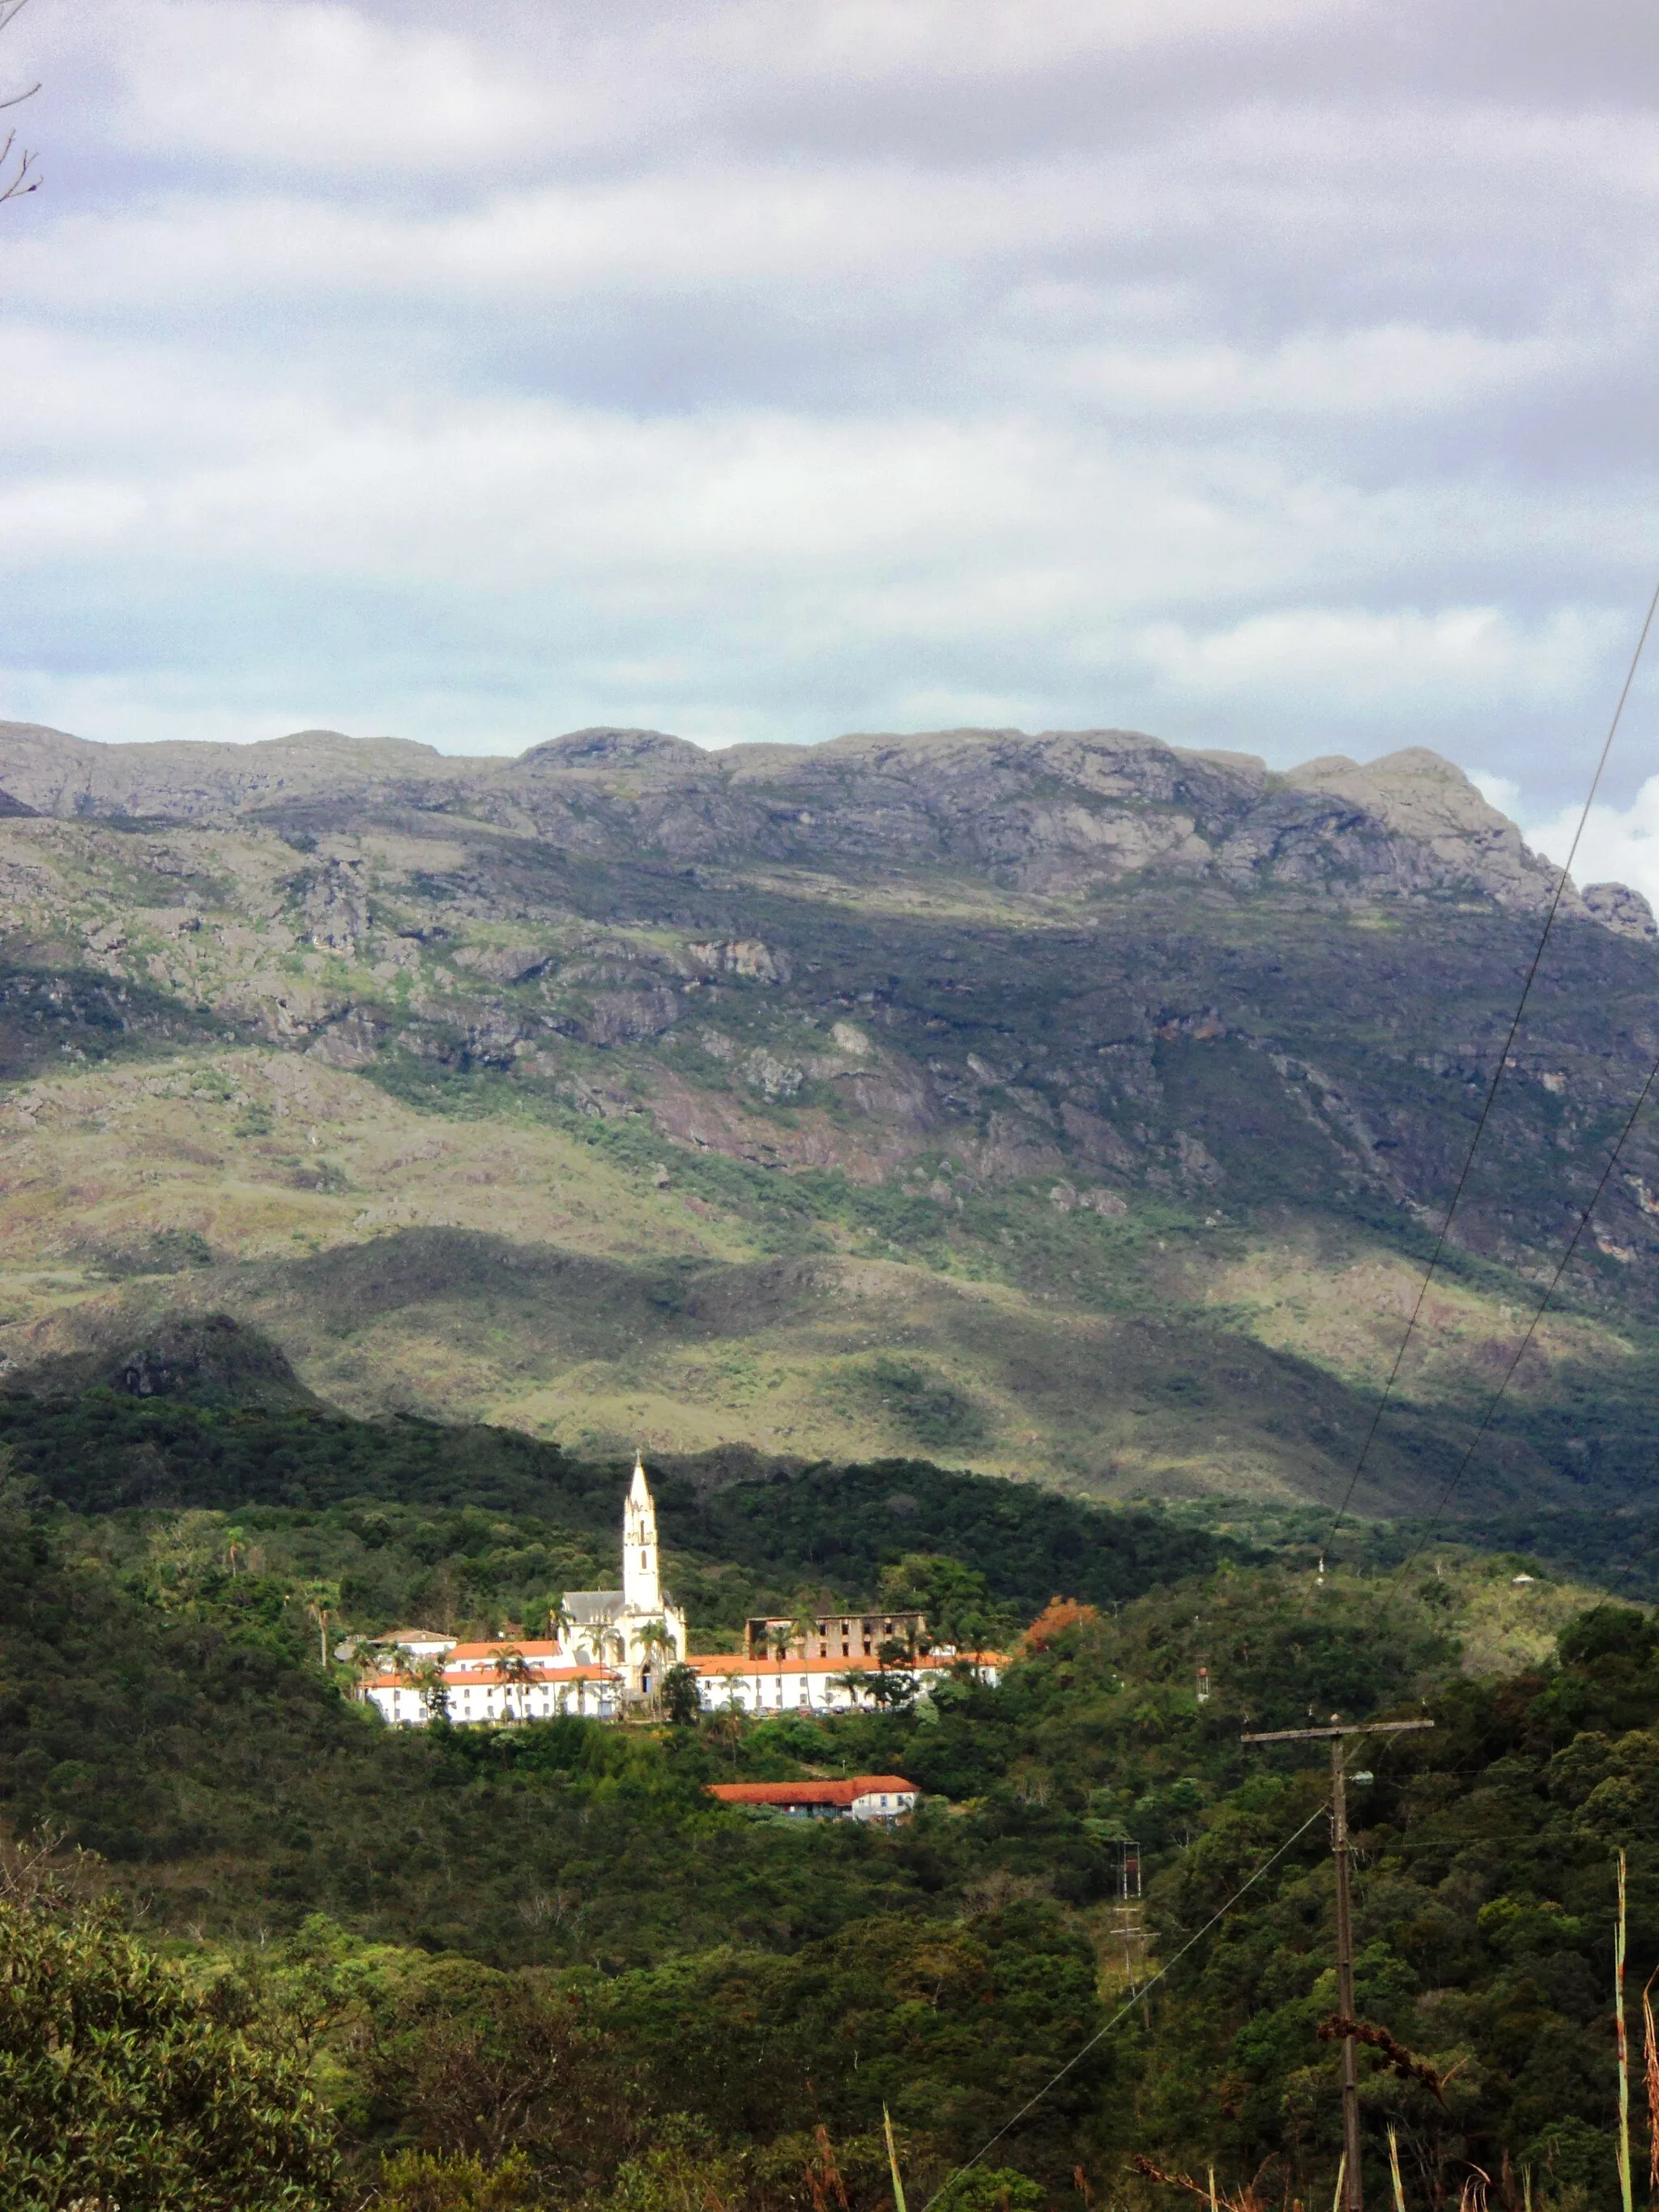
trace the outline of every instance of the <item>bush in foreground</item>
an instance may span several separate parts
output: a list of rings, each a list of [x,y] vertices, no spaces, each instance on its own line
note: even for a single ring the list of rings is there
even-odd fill
[[[65,1912],[0,1903],[0,2162],[6,2203],[21,2205],[98,2203],[135,2212],[325,2212],[338,2203],[333,2126],[308,2087],[299,2059],[250,2028],[228,2024],[130,1936],[109,1904],[82,1905]]]

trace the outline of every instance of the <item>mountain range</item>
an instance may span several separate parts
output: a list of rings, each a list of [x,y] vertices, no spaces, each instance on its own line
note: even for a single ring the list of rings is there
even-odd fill
[[[1103,1495],[1318,1505],[1343,1493],[1496,1069],[1558,876],[1451,764],[1421,749],[1272,773],[1246,755],[1180,750],[1136,732],[970,731],[707,750],[651,731],[586,730],[499,760],[316,731],[258,745],[109,744],[1,723],[0,1346],[8,1389],[177,1392],[507,1425],[583,1446],[802,1461],[907,1452]],[[1355,1503],[1369,1515],[1419,1516],[1440,1499],[1658,1050],[1659,932],[1638,894],[1568,885],[1413,1344]],[[1654,1416],[1659,1151],[1640,1121],[1451,1508],[1491,1517],[1638,1510]]]

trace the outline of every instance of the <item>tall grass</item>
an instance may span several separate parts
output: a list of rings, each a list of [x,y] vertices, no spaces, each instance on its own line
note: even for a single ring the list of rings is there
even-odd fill
[[[895,2212],[907,2212],[906,2201],[901,2177],[893,2129],[888,2107],[883,2103],[883,2123],[894,2195]]]
[[[1398,2148],[1398,2134],[1396,2127],[1390,2124],[1388,2133],[1390,2173],[1395,2212],[1406,2212]]]
[[[1616,1923],[1614,1935],[1614,1998],[1619,2085],[1619,2131],[1616,2145],[1622,2212],[1632,2212],[1632,2198],[1629,2124],[1629,2068],[1625,2006],[1625,1979],[1626,1942],[1626,1855],[1621,1847],[1618,1854]]]

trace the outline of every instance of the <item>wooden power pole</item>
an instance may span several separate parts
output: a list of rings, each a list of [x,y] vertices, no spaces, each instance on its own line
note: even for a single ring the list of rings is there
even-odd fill
[[[1432,1720],[1416,1720],[1344,1725],[1335,1714],[1328,1726],[1244,1735],[1240,1739],[1244,1745],[1330,1740],[1332,1840],[1335,1867],[1338,2009],[1344,2021],[1355,2020],[1349,1846],[1346,1805],[1345,1740],[1370,1734],[1395,1735],[1434,1728]],[[1342,2101],[1343,2130],[1342,2212],[1363,2212],[1363,2201],[1356,2043],[1351,2035],[1342,2038]]]

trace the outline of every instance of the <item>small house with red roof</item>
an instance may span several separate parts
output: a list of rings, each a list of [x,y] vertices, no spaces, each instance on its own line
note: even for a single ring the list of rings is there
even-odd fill
[[[914,1783],[894,1775],[867,1775],[837,1780],[705,1784],[707,1793],[721,1803],[738,1807],[772,1808],[787,1816],[805,1819],[849,1819],[890,1825],[913,1813],[919,1794]]]

